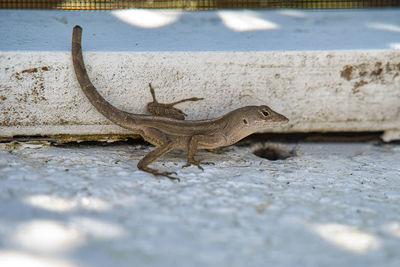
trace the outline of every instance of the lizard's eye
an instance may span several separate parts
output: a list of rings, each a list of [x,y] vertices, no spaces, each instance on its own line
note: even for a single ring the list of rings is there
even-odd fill
[[[270,115],[270,113],[268,111],[264,110],[265,111],[261,111],[261,114],[265,117],[271,116]]]

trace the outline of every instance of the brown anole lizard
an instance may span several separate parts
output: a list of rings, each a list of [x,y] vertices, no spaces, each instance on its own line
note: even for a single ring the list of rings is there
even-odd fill
[[[139,134],[147,141],[157,147],[147,154],[138,162],[137,166],[140,170],[151,173],[156,176],[165,176],[172,180],[180,180],[172,175],[177,172],[161,172],[147,166],[164,154],[174,149],[188,150],[187,162],[183,167],[194,165],[201,169],[200,162],[194,159],[196,149],[211,149],[231,145],[253,133],[265,130],[273,126],[282,124],[288,121],[286,117],[274,111],[267,106],[247,106],[236,109],[216,119],[200,120],[184,120],[184,113],[172,106],[185,101],[193,101],[202,100],[198,98],[191,98],[168,104],[163,104],[156,101],[153,88],[149,85],[154,101],[148,104],[148,110],[154,115],[135,114],[123,111],[112,105],[101,96],[89,79],[83,60],[81,44],[82,28],[77,25],[73,28],[72,43],[72,60],[77,79],[83,92],[94,107],[104,116],[115,124]]]

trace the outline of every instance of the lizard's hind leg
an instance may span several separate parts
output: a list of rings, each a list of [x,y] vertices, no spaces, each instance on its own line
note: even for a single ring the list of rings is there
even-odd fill
[[[147,166],[150,164],[158,158],[169,151],[172,150],[173,146],[172,142],[168,142],[161,146],[156,148],[148,153],[138,162],[137,167],[141,170],[152,174],[156,176],[164,176],[170,179],[171,180],[175,180],[179,182],[180,180],[179,178],[171,176],[172,174],[177,175],[177,173],[175,172],[160,172],[157,170],[153,169]]]
[[[157,129],[153,128],[144,128],[141,134],[144,139],[149,142],[157,146],[156,148],[148,153],[138,162],[137,167],[141,170],[152,174],[156,176],[163,176],[167,177],[172,180],[180,180],[177,178],[170,175],[177,173],[173,172],[160,172],[147,166],[156,160],[163,155],[170,151],[174,148],[174,143],[162,132]]]
[[[184,112],[177,108],[173,107],[175,105],[183,102],[192,101],[196,101],[203,100],[203,98],[199,98],[195,97],[183,99],[172,103],[159,103],[156,99],[155,92],[150,82],[149,84],[150,90],[153,100],[153,101],[147,104],[147,108],[148,112],[152,114],[152,115],[166,117],[175,119],[180,120],[184,120],[186,115]]]

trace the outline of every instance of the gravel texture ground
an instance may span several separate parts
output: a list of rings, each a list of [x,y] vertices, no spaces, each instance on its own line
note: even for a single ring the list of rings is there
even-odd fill
[[[223,154],[199,153],[198,157],[216,162],[214,166],[206,165],[204,172],[194,167],[180,169],[185,162],[185,154],[178,152],[171,153],[152,165],[157,168],[177,171],[182,182],[178,183],[163,178],[155,179],[152,175],[136,170],[137,159],[152,148],[140,145],[86,145],[57,147],[31,143],[1,143],[0,156],[0,266],[221,266],[400,266],[400,146],[395,144],[380,145],[369,143],[329,143],[265,144],[227,148]],[[273,161],[258,157],[253,152],[258,149],[278,151],[285,159]]]

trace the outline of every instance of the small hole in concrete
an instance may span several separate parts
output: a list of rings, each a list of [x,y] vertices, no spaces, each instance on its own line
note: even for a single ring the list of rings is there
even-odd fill
[[[257,156],[263,158],[273,161],[280,160],[284,160],[288,158],[292,157],[296,155],[295,149],[294,148],[290,148],[282,145],[276,144],[266,144],[261,147],[257,148],[253,153]]]

